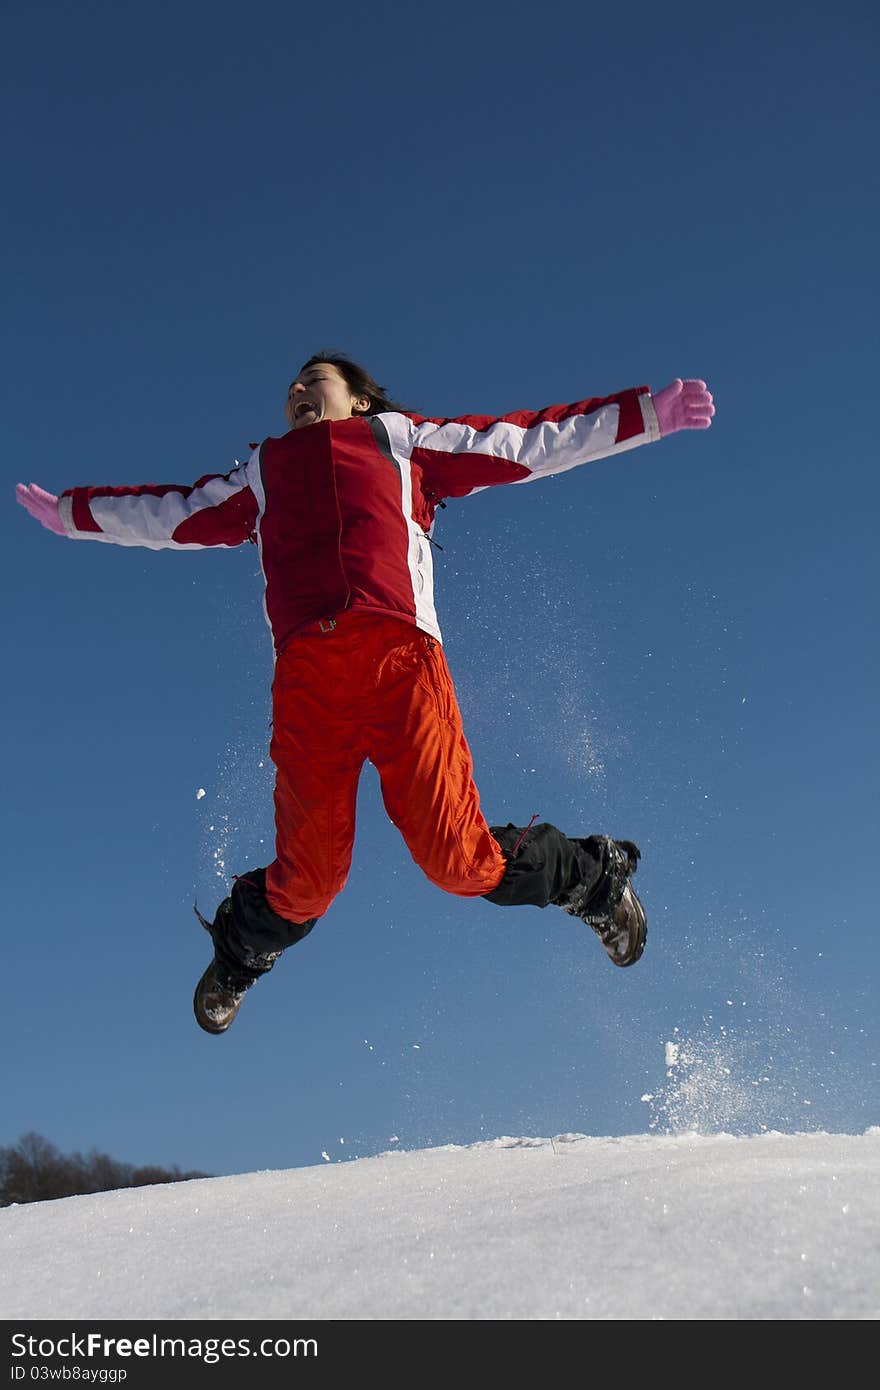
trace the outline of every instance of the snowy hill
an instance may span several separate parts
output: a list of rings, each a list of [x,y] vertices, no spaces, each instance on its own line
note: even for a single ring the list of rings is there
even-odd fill
[[[679,1135],[673,1136],[506,1138],[470,1146],[391,1153],[341,1164],[202,1180],[79,1197],[0,1210],[0,1317],[7,1320],[435,1320],[876,1319],[880,1313],[880,1127],[858,1135],[769,1133],[754,1137]]]

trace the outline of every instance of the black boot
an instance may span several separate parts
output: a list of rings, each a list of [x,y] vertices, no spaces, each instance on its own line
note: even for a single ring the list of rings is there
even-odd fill
[[[199,981],[194,994],[194,1012],[197,1023],[203,1030],[213,1034],[219,1034],[226,1031],[233,1021],[251,981],[239,988],[233,987],[231,983],[221,983],[216,959],[213,958]]]
[[[597,933],[609,957],[616,966],[624,967],[637,963],[645,949],[647,924],[645,911],[630,882],[631,876],[636,870],[640,856],[639,848],[629,841],[616,841],[608,837],[598,837],[604,853],[603,875],[591,893],[580,886],[554,900],[556,906],[581,919]]]
[[[219,904],[213,922],[208,922],[196,909],[196,914],[213,939],[214,957],[198,983],[194,997],[195,1019],[205,1031],[216,1034],[226,1031],[235,1018],[245,993],[260,977],[272,968],[284,949],[304,938],[316,923],[317,917],[302,923],[293,923],[275,913],[269,905],[265,892],[265,869],[255,869],[236,879],[231,894]]]
[[[498,905],[554,905],[579,918],[595,930],[613,963],[620,966],[633,965],[643,953],[647,931],[645,913],[629,882],[640,858],[638,848],[630,841],[617,842],[606,836],[592,836],[582,839],[569,838],[551,824],[539,824],[525,830],[517,826],[489,827],[509,862],[500,886],[484,896]]]

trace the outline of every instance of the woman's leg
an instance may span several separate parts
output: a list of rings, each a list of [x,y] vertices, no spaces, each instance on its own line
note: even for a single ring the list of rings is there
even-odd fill
[[[646,936],[646,915],[629,882],[640,856],[636,845],[602,836],[571,838],[549,822],[521,828],[513,825],[488,827],[482,815],[455,693],[441,646],[419,633],[415,639],[399,644],[384,662],[380,682],[382,716],[371,729],[370,755],[379,769],[387,811],[402,832],[414,858],[434,884],[461,896],[481,896],[500,906],[557,906],[586,922],[600,937],[607,953],[615,965],[632,965],[641,956]]]
[[[391,647],[378,667],[376,693],[367,732],[369,755],[379,771],[384,802],[390,818],[400,830],[413,857],[431,881],[445,891],[462,896],[481,896],[498,886],[506,870],[506,859],[482,815],[478,791],[474,782],[472,758],[463,731],[460,711],[441,645],[418,630]]]
[[[341,642],[334,633],[295,640],[278,660],[273,691],[273,734],[270,753],[276,768],[275,800],[276,858],[266,871],[266,895],[271,908],[283,918],[296,922],[320,917],[346,884],[354,843],[358,779],[366,756],[350,706],[352,669]]]
[[[341,646],[309,637],[295,641],[278,659],[273,688],[273,732],[271,755],[275,765],[276,859],[266,868],[252,869],[238,876],[228,897],[218,907],[213,923],[201,919],[213,938],[215,956],[197,985],[193,1008],[200,1027],[211,1033],[223,1033],[232,1023],[247,989],[273,966],[282,952],[305,937],[344,885],[350,865],[355,825],[355,805],[358,777],[365,757],[356,734],[358,719],[352,719],[343,697],[358,686]]]

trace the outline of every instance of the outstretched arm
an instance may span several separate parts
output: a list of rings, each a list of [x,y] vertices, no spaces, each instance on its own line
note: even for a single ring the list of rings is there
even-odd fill
[[[519,411],[500,417],[464,416],[451,419],[428,419],[410,415],[413,427],[413,457],[422,467],[426,490],[436,498],[466,496],[493,485],[524,482],[558,474],[585,463],[638,447],[681,429],[707,428],[716,410],[704,381],[678,379],[654,395],[643,385],[603,398],[593,398],[568,405],[551,406],[537,412]]]
[[[207,475],[191,486],[171,484],[118,487],[85,487],[69,489],[59,497],[34,484],[16,486],[16,500],[43,526],[62,536],[157,549],[239,545],[254,533],[258,510],[257,500],[248,483],[247,465],[235,468],[227,475]]]

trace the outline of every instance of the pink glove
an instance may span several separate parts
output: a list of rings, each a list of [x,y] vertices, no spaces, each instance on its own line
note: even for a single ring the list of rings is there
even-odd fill
[[[708,429],[715,413],[713,398],[704,381],[696,379],[677,379],[652,397],[662,437],[682,429]]]
[[[66,535],[67,533],[59,514],[58,497],[44,490],[35,484],[26,485],[16,484],[16,499],[40,524],[59,535]]]

